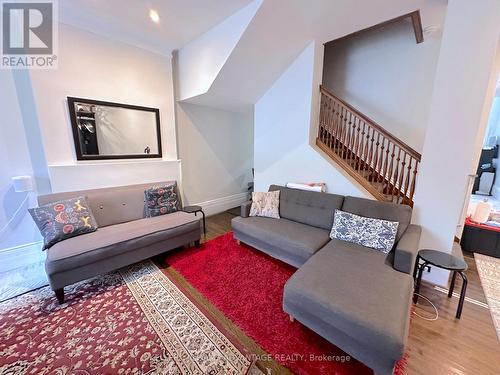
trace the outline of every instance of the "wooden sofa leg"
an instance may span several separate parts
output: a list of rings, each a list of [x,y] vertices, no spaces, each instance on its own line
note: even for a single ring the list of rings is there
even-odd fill
[[[295,319],[294,318],[292,315],[289,315],[289,318],[291,322],[294,322]]]
[[[61,289],[54,290],[54,292],[59,303],[59,304],[63,304],[64,302],[64,288],[59,288]]]
[[[195,247],[199,248],[200,246],[200,240],[196,240],[195,243]]]

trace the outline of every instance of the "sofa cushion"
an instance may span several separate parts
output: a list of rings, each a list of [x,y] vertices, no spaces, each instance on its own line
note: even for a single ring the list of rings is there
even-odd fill
[[[348,212],[356,214],[361,216],[399,222],[396,238],[396,242],[398,241],[406,230],[411,220],[412,208],[406,205],[387,202],[382,202],[374,200],[347,196],[344,200],[342,210]]]
[[[92,212],[85,197],[81,196],[46,204],[36,208],[32,208],[28,210],[41,233],[44,239],[44,244],[43,249],[49,248],[55,244],[66,239],[96,231],[97,229],[97,224]]]
[[[262,217],[251,217],[245,218],[237,217],[232,220],[232,226],[234,231],[253,238],[257,238],[261,243],[269,245],[272,247],[281,249],[285,253],[293,254],[295,258],[305,261],[329,241],[329,232],[326,230],[306,225],[285,219],[277,219]],[[272,256],[270,253],[262,249]]]
[[[410,299],[412,292],[412,278],[408,275],[392,269],[392,260],[386,254],[374,251],[359,245],[338,240],[332,240],[304,264],[290,279],[285,285],[284,306],[287,312],[302,311],[323,321],[328,326],[333,327],[332,331],[339,330],[366,346],[371,347],[398,360],[403,354],[408,332]],[[333,343],[341,346],[341,342]]]
[[[145,201],[145,217],[153,217],[172,213],[179,210],[179,203],[177,191],[177,182],[155,186],[154,186],[144,191]]]
[[[107,258],[112,257],[180,235],[190,230],[199,231],[199,218],[183,212],[177,212],[152,218],[147,218],[104,227],[95,232],[63,241],[58,243],[47,250],[47,256],[46,269],[49,275],[61,271],[65,271]]]
[[[339,210],[335,210],[334,221],[330,234],[330,238],[355,243],[387,253],[393,249],[399,223],[382,219],[370,218]]]
[[[252,202],[250,210],[249,216],[257,216],[275,218],[279,219],[279,197],[280,191],[264,192],[252,192]]]
[[[332,226],[334,213],[335,209],[341,209],[344,197],[340,195],[308,191],[293,189],[275,185],[271,185],[269,189],[271,191],[280,190],[280,217],[323,229],[330,230]]]

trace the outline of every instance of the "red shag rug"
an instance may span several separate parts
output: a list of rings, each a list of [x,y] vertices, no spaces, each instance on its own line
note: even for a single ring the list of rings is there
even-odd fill
[[[298,322],[291,322],[282,307],[283,290],[286,282],[296,269],[245,245],[238,245],[230,232],[202,245],[201,249],[193,248],[169,254],[164,261],[176,270],[227,317],[237,325],[278,362],[298,374],[371,374],[372,370],[367,367]],[[396,366],[395,374],[403,374],[406,361],[406,355]]]

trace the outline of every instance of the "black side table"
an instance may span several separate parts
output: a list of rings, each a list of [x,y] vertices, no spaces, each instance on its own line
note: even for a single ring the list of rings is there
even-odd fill
[[[458,319],[460,319],[463,307],[466,291],[468,281],[466,275],[463,273],[467,270],[468,266],[464,260],[445,252],[425,249],[419,251],[416,260],[414,274],[414,278],[416,277],[415,293],[412,301],[417,304],[418,298],[418,294],[420,290],[420,286],[424,269],[429,266],[434,266],[454,272],[453,273],[449,290],[448,297],[451,298],[453,291],[457,273],[462,277],[463,281],[456,317]],[[419,264],[421,259],[423,263]]]
[[[203,219],[203,231],[205,236],[206,234],[206,228],[205,215],[203,211],[201,206],[193,205],[191,206],[187,206],[183,207],[183,211],[187,213],[194,213],[196,217],[197,215],[197,213],[200,212],[202,213]]]

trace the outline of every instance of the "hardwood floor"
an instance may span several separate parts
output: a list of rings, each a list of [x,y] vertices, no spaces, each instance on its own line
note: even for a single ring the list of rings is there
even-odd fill
[[[410,326],[408,374],[500,374],[500,344],[488,309],[470,302],[465,302],[461,320],[454,319],[459,298],[449,299],[446,294],[435,290],[433,286],[428,284],[422,284],[421,293],[431,300],[439,310],[439,319],[435,321],[426,321],[414,315]],[[467,292],[467,297],[486,304],[486,302],[472,254],[465,257],[470,269],[466,273],[469,280]],[[455,285],[455,291],[460,291],[461,281]],[[415,311],[420,312],[424,310],[417,307]]]
[[[35,289],[48,285],[47,277],[45,271],[45,260],[37,261],[27,265],[4,272],[0,272],[0,302],[28,292]]]
[[[497,337],[490,314],[488,309],[469,301],[465,302],[461,319],[456,321],[455,316],[458,301],[458,297],[448,299],[446,294],[436,289],[431,285],[422,282],[421,294],[430,299],[436,306],[439,312],[439,318],[435,321],[428,321],[412,314],[408,347],[409,360],[406,373],[431,375],[436,374],[477,374],[486,375],[500,374],[500,343]],[[472,254],[465,256],[469,267],[467,274],[469,281],[466,297],[484,304],[486,300],[481,285]],[[207,241],[231,230],[230,220],[235,216],[227,212],[207,218],[207,235],[203,241]],[[415,310],[420,315],[432,317],[434,311],[425,305],[421,298]],[[455,290],[460,292],[461,282],[458,277]]]

